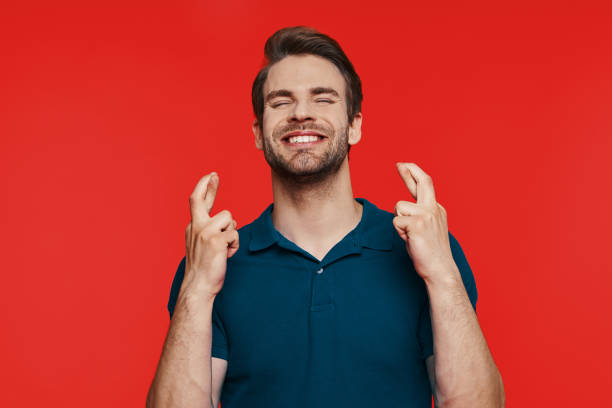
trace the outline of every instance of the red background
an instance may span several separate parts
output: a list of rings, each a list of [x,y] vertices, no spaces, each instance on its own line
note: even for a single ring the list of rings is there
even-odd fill
[[[220,188],[213,212],[227,207],[242,226],[256,217],[272,199],[268,168],[251,135],[250,85],[262,61],[264,40],[281,26],[309,24],[339,40],[364,82],[363,140],[350,151],[354,192],[387,210],[410,196],[393,167],[396,161],[414,161],[433,177],[438,201],[448,210],[449,228],[459,240],[474,271],[479,295],[477,317],[504,379],[508,407],[549,407],[604,406],[611,388],[609,231],[612,75],[612,12],[599,4],[579,2],[484,2],[480,3],[382,2],[361,5],[350,1],[269,2],[239,1],[124,1],[54,2],[3,1],[0,16],[0,145],[2,260],[1,406],[143,406],[169,323],[166,307],[172,277],[184,252],[184,230],[189,220],[188,197],[200,176],[213,170],[220,174]]]

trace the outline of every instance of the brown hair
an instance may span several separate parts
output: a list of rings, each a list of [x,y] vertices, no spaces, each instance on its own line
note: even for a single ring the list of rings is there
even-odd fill
[[[267,39],[264,48],[265,64],[258,73],[253,83],[252,90],[252,99],[253,109],[260,128],[262,128],[264,105],[263,87],[270,69],[272,65],[290,55],[310,54],[322,57],[333,63],[339,70],[345,79],[346,83],[346,93],[348,124],[351,124],[356,114],[361,112],[362,94],[361,81],[352,64],[338,43],[330,37],[312,28],[303,26],[281,28]]]

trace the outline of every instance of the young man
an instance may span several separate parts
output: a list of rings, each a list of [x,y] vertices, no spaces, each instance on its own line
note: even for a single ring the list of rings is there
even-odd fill
[[[432,392],[437,407],[502,407],[505,401],[502,381],[479,326],[475,312],[477,293],[473,275],[457,240],[448,232],[445,209],[437,203],[431,178],[414,163],[397,163],[398,171],[416,202],[398,201],[394,214],[383,211],[364,199],[353,197],[348,162],[349,147],[359,142],[361,134],[361,83],[354,69],[336,41],[310,28],[293,27],[280,30],[266,41],[265,52],[268,62],[255,79],[252,96],[256,119],[252,125],[257,148],[262,150],[271,170],[274,202],[258,218],[238,231],[229,210],[210,215],[220,178],[214,172],[201,178],[190,197],[191,221],[186,230],[186,256],[180,263],[172,285],[168,308],[172,319],[157,371],[147,398],[147,407],[218,406],[219,400],[223,408],[246,407],[431,407]]]

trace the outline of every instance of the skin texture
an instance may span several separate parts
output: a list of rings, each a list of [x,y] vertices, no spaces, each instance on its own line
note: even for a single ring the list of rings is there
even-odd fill
[[[347,154],[349,144],[356,144],[360,138],[360,118],[358,124],[359,128],[349,128],[346,106],[345,93],[346,84],[339,70],[325,59],[315,56],[290,56],[277,63],[271,68],[263,90],[265,102],[262,131],[255,120],[253,125],[256,147],[264,152],[264,157],[277,177],[284,177],[284,181],[310,183],[330,177],[339,169]],[[302,129],[316,130],[328,138],[328,145],[321,149],[303,148],[292,154],[281,144],[281,138],[289,132]],[[268,99],[270,93],[288,90],[287,94],[281,95]],[[314,93],[314,88],[325,88],[336,92]]]
[[[275,129],[271,138],[262,138],[262,145],[265,158],[273,171],[287,184],[307,185],[322,181],[329,177],[338,171],[348,152],[348,125],[341,129],[334,129],[328,126],[311,123],[303,124],[293,122]],[[290,160],[282,155],[282,149],[278,149],[274,141],[280,140],[287,133],[298,130],[315,130],[325,135],[329,141],[329,148],[319,156],[311,153],[312,148],[301,148]],[[330,99],[318,94],[316,104],[329,104]],[[278,99],[273,103],[278,104],[274,109],[282,109],[288,102]]]

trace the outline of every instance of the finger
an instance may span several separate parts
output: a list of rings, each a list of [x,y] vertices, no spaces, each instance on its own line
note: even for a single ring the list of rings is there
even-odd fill
[[[230,223],[223,231],[234,230],[236,229],[237,223],[233,218]]]
[[[233,221],[231,213],[227,210],[223,210],[211,217],[206,229],[208,229],[215,232],[228,230],[231,225]]]
[[[210,209],[212,208],[212,202],[210,202],[206,201],[207,193],[211,179],[217,178],[216,173],[212,172],[202,177],[196,185],[189,199],[191,217],[195,222],[199,222],[209,218]],[[214,196],[210,195],[209,201],[211,197],[214,202]]]
[[[411,174],[405,167],[402,163],[395,163],[399,174],[411,194],[416,201],[417,197],[417,187],[416,182],[413,178]]]
[[[392,222],[395,228],[401,238],[405,241],[407,241],[408,237],[406,229],[399,226],[398,221],[398,220],[403,217],[397,216],[395,216]]]
[[[407,216],[421,214],[425,211],[417,204],[412,202],[406,201],[398,201],[395,206],[395,214],[399,216]]]
[[[411,217],[401,216],[397,216],[393,218],[393,223],[396,228],[396,229],[401,230],[405,232],[407,232],[415,229],[415,226],[418,225],[418,219]]]
[[[218,189],[219,183],[219,177],[214,171],[207,185],[206,196],[205,194],[204,201],[207,209],[207,213],[210,214],[212,208],[215,200]]]
[[[400,166],[404,168],[409,172],[416,183],[416,194],[417,203],[420,204],[435,205],[436,201],[432,178],[427,174],[418,166],[414,163],[400,163]]]
[[[233,229],[231,230],[227,230],[222,232],[223,236],[227,243],[228,249],[227,258],[229,258],[236,253],[239,247],[239,234],[237,230]]]

